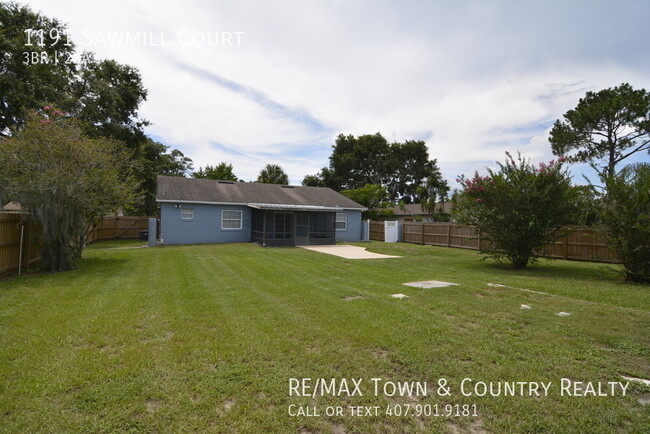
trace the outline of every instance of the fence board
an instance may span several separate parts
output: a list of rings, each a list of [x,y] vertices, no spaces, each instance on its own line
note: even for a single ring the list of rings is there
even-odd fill
[[[0,213],[0,277],[17,273],[19,264],[20,248],[20,236],[21,226],[25,227],[23,245],[22,267],[24,270],[41,259],[41,249],[39,244],[41,240],[41,226],[33,222],[31,214],[25,213]],[[88,232],[85,242],[90,243],[100,240],[116,239],[139,238],[140,230],[147,230],[149,216],[121,216],[119,217],[103,217],[99,224]]]
[[[17,273],[20,261],[20,243],[21,227],[24,227],[23,238],[22,268],[26,269],[32,264],[40,260],[40,249],[37,242],[40,238],[39,232],[41,228],[33,222],[30,214],[20,213],[0,213],[0,277]]]
[[[369,236],[371,240],[384,241],[385,239],[384,226],[384,222],[371,221],[370,223]]]
[[[140,230],[148,230],[148,219],[153,217],[147,216],[108,216],[102,218],[99,224],[90,230],[86,238],[86,243],[91,243],[98,240],[139,238]]]
[[[538,255],[543,257],[600,262],[620,262],[605,242],[601,228],[595,227],[584,227],[570,226],[565,228],[557,241],[543,247]],[[402,241],[410,243],[479,250],[479,246],[485,246],[485,240],[481,240],[476,228],[471,226],[465,226],[453,223],[426,223],[404,222],[402,226]],[[371,232],[374,223],[382,222],[371,222]],[[373,238],[371,233],[371,239],[384,239]]]

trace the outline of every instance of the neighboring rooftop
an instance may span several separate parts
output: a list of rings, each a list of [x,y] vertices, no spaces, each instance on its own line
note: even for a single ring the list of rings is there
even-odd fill
[[[388,208],[393,210],[393,216],[423,216],[428,214],[423,211],[421,206],[418,202],[418,204],[408,204],[401,206],[396,206],[392,208]],[[451,214],[452,204],[450,201],[442,203],[438,203],[436,206],[436,213],[445,214]]]
[[[272,205],[283,205],[295,208],[330,209],[354,209],[365,210],[363,206],[340,194],[328,188],[321,187],[287,186],[272,184],[238,182],[163,176],[158,176],[157,181],[156,202],[184,202],[218,204],[237,204],[250,206],[258,208],[276,208]]]
[[[12,201],[4,205],[2,208],[3,211],[12,212],[22,212],[24,211],[22,206],[20,203]]]

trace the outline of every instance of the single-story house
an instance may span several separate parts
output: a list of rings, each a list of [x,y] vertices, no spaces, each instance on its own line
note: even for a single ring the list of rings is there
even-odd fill
[[[264,246],[284,246],[326,244],[333,244],[338,241],[360,241],[362,237],[362,212],[367,208],[328,188],[196,179],[165,176],[158,176],[156,198],[160,211],[160,240],[164,244],[228,243],[237,242],[257,242]]]
[[[421,204],[410,204],[400,205],[387,209],[393,211],[387,215],[380,215],[378,220],[388,220],[399,221],[400,223],[409,222],[431,222],[435,221],[434,217],[430,214],[426,213],[422,210]],[[449,219],[451,214],[452,206],[452,202],[449,201],[437,204],[435,210],[436,214],[444,216],[444,219]]]

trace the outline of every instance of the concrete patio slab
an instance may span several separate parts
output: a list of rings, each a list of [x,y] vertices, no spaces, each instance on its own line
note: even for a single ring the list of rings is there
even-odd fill
[[[432,288],[439,288],[451,286],[457,286],[457,283],[452,283],[448,282],[431,280],[432,281],[421,281],[405,283],[403,285],[407,286],[427,289]]]
[[[369,252],[365,248],[356,246],[344,245],[328,245],[324,246],[299,246],[302,248],[309,250],[341,257],[347,259],[371,259],[394,258],[398,258],[401,256],[396,256],[386,255]]]

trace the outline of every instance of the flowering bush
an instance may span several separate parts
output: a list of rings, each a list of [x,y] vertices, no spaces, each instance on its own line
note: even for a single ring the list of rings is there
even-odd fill
[[[567,171],[563,168],[564,158],[535,166],[518,155],[517,161],[508,152],[505,164],[498,163],[499,171],[488,169],[488,176],[481,176],[477,173],[471,178],[460,177],[456,180],[462,185],[463,191],[454,197],[454,218],[464,224],[477,226],[482,239],[481,252],[496,259],[505,258],[512,262],[514,268],[523,268],[534,258],[535,250],[555,240],[561,228],[572,222],[576,206],[577,191],[571,184]]]

